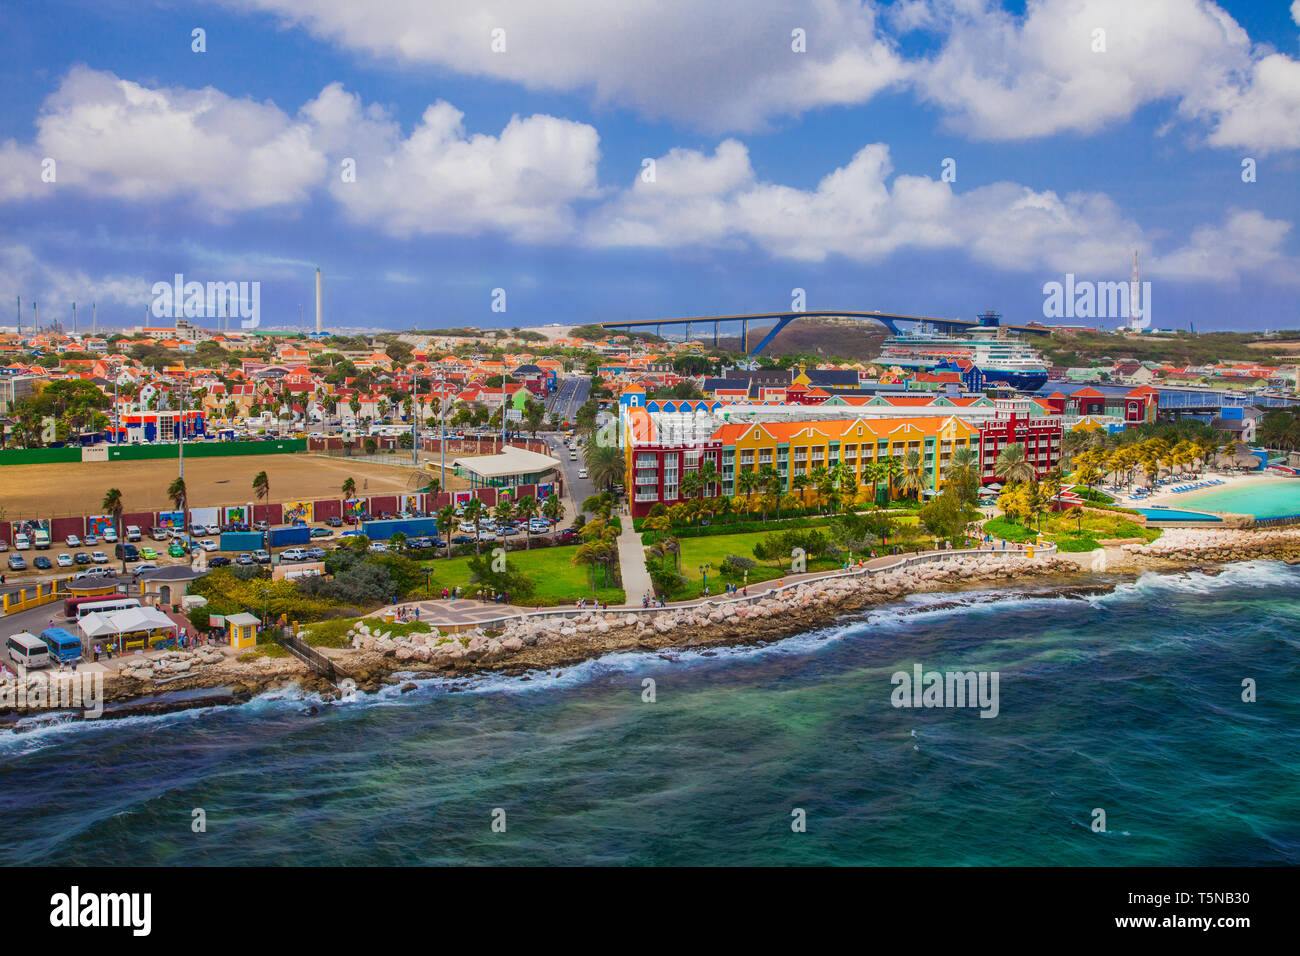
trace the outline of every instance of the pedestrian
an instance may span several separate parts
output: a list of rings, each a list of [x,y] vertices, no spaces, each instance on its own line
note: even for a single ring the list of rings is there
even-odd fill
[[[93,660],[97,662],[99,658],[101,652],[101,648],[100,644],[96,643],[93,649]]]

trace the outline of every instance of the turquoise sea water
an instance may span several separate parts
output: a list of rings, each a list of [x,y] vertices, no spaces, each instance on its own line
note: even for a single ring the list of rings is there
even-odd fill
[[[1300,514],[1300,479],[1289,479],[1283,478],[1276,481],[1262,482],[1234,488],[1207,489],[1178,495],[1170,504],[1179,506],[1254,515],[1258,519]]]
[[[267,696],[243,707],[65,726],[0,737],[0,864],[259,864],[302,863],[1091,865],[1300,864],[1300,568],[1261,562],[1235,566],[1220,575],[1147,575],[1108,594],[1078,598],[999,595],[990,591],[920,596],[770,646],[687,654],[621,654],[554,674],[460,682],[426,681],[406,696],[396,691],[308,714],[293,695]],[[985,670],[999,673],[999,716],[983,720],[974,709],[896,709],[890,676],[919,663],[927,670]],[[793,809],[807,811],[807,833],[791,832]],[[1258,702],[1240,700],[1245,678],[1258,682]],[[190,830],[195,807],[206,812],[207,833]],[[1097,807],[1106,812],[1107,832],[1090,829]],[[506,832],[490,829],[495,808],[505,810]],[[642,701],[644,678],[655,680],[655,702]]]

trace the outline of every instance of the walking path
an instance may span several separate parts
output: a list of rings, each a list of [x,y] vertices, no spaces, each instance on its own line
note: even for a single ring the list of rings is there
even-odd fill
[[[641,533],[634,530],[631,515],[623,517],[623,528],[617,540],[618,544],[620,573],[626,602],[623,607],[640,607],[643,595],[653,595],[653,585],[646,565]]]
[[[571,605],[549,608],[537,608],[465,599],[451,600],[430,600],[394,605],[372,613],[369,618],[419,607],[419,622],[434,627],[466,627],[488,622],[498,623],[506,618],[537,613],[574,612],[577,608]],[[979,552],[989,553],[1024,554],[1023,548],[995,538],[992,547],[981,546],[977,549],[935,549],[887,554],[860,563],[854,562],[851,568],[793,574],[753,583],[751,597],[808,582],[842,575],[849,571],[878,570],[895,566],[920,556],[946,555],[956,557]],[[629,599],[625,604],[609,606],[610,611],[643,610],[639,595],[653,592],[638,533],[630,536],[626,530],[619,537],[621,569],[625,591]],[[665,609],[691,607],[735,598],[742,593],[739,589],[736,594],[720,593],[666,604]],[[1057,549],[1053,546],[1045,549],[1035,549],[1036,553],[1055,554]],[[629,580],[636,580],[638,574],[644,577],[637,591],[637,584],[628,585]],[[635,558],[625,552],[625,547],[634,548]],[[591,602],[586,610],[594,610],[599,606]]]

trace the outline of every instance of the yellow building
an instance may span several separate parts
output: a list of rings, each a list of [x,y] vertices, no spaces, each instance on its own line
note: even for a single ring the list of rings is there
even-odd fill
[[[810,422],[732,424],[721,427],[713,437],[721,442],[723,494],[730,496],[745,493],[736,486],[736,473],[773,467],[781,478],[783,493],[798,490],[795,482],[801,475],[813,487],[811,474],[819,468],[831,469],[842,463],[856,475],[860,498],[870,499],[873,480],[863,467],[888,458],[904,459],[910,451],[919,453],[923,464],[926,488],[940,490],[952,453],[963,446],[978,450],[979,430],[958,417],[919,416],[910,418],[844,419]]]

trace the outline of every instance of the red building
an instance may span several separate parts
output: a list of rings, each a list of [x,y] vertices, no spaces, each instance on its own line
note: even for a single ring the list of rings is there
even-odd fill
[[[684,442],[660,437],[649,415],[644,409],[634,408],[629,411],[627,422],[626,492],[635,518],[645,517],[651,507],[658,502],[670,506],[688,499],[682,491],[682,480],[688,475],[699,470],[705,462],[711,462],[716,472],[721,475],[721,441],[713,438]],[[695,497],[715,498],[720,492],[720,483],[699,491]]]
[[[1010,444],[1019,443],[1025,445],[1025,459],[1032,464],[1038,477],[1043,478],[1060,462],[1063,422],[1061,416],[1036,414],[1041,411],[1041,406],[1029,399],[1001,399],[996,402],[998,409],[994,417],[980,424],[980,440],[979,445],[982,484],[1005,481],[1005,476],[997,475],[996,464],[999,453]]]

